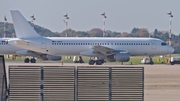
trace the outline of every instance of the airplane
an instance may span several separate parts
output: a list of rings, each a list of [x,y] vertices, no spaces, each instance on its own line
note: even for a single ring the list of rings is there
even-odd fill
[[[150,60],[150,63],[153,64],[152,58],[156,55],[163,55],[170,54],[174,52],[174,48],[166,44],[165,41],[155,38],[120,38],[99,37],[101,38],[93,37],[43,37],[38,34],[37,33],[30,25],[21,13],[17,10],[11,10],[11,13],[15,30],[17,38],[9,40],[6,40],[9,44],[15,46],[29,50],[31,50],[42,53],[60,56],[64,55],[67,56],[72,56],[70,55],[78,56],[76,55],[86,56],[90,57],[89,60],[89,65],[94,65],[96,62],[96,65],[102,65],[105,61],[105,60],[113,62],[114,61],[126,62],[130,60],[130,56],[149,56]],[[92,58],[92,57],[96,57],[96,59]]]
[[[30,59],[27,57],[24,59],[24,62],[27,63],[31,62],[32,63],[36,63],[36,59],[34,57],[36,57],[43,60],[51,60],[56,61],[61,60],[61,56],[56,56],[42,53],[29,50],[24,49],[17,47],[7,44],[6,40],[12,39],[14,38],[0,38],[0,54],[3,55],[8,55],[10,54],[24,56],[32,56],[33,58]]]

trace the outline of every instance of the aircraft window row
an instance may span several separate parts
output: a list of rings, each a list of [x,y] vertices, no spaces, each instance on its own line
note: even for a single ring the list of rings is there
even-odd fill
[[[7,45],[7,43],[0,43],[0,45]]]
[[[52,45],[111,45],[109,44],[114,45],[112,44],[117,45],[150,45],[150,43],[52,43]]]

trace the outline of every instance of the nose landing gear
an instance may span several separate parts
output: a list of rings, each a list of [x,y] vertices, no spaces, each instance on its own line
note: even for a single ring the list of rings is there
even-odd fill
[[[150,64],[153,65],[155,63],[152,61],[152,57],[154,56],[149,56],[150,60]]]

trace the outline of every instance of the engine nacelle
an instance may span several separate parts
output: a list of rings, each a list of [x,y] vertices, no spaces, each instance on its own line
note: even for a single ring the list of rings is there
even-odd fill
[[[122,62],[126,62],[130,60],[130,53],[128,52],[115,52],[114,54],[110,55],[107,56],[107,60],[111,62],[116,61]]]
[[[49,60],[58,61],[62,59],[62,57],[60,56],[51,55],[47,54],[42,54],[42,56],[41,54],[39,58],[43,59],[44,60]]]

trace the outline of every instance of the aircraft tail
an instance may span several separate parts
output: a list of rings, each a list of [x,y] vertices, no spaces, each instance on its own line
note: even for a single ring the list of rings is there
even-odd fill
[[[11,10],[11,14],[13,22],[16,35],[17,38],[32,38],[41,37],[33,28],[29,23],[18,10]]]

